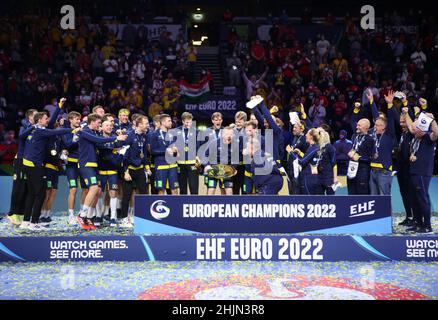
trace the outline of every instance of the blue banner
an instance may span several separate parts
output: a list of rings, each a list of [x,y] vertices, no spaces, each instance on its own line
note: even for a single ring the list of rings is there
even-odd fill
[[[316,197],[302,196],[186,196],[167,196],[135,195],[135,224],[134,233],[141,234],[241,233],[290,233],[339,234],[388,234],[392,232],[391,206],[391,196],[320,196]]]
[[[210,119],[212,114],[215,112],[219,112],[223,114],[224,119],[233,119],[236,112],[242,110],[242,106],[240,101],[237,97],[233,96],[221,96],[219,97],[211,97],[206,100],[202,101],[193,101],[191,102],[187,99],[183,99],[180,105],[182,112],[186,111],[192,113],[195,120],[202,119]]]
[[[100,237],[86,236],[64,237],[18,237],[0,238],[0,262],[36,262],[59,261],[222,261],[328,261],[332,262],[341,261],[438,261],[438,236],[362,236],[271,236],[184,236],[110,236]]]

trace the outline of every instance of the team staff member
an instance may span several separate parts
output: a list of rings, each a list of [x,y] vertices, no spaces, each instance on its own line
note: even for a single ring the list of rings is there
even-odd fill
[[[134,227],[128,218],[128,213],[129,205],[133,191],[134,183],[138,194],[148,194],[147,183],[147,176],[151,174],[149,167],[146,134],[149,125],[147,116],[140,115],[135,118],[133,129],[129,133],[124,145],[129,145],[129,147],[123,158],[123,168],[124,172],[123,189],[121,215],[121,227],[128,228]]]
[[[307,132],[306,137],[306,142],[310,145],[303,157],[299,157],[291,146],[289,144],[286,148],[286,150],[293,159],[293,160],[298,159],[298,163],[302,169],[300,173],[300,194],[307,195],[316,195],[321,193],[319,187],[318,170],[320,151],[319,140],[320,138],[318,129],[312,128]]]
[[[320,151],[318,173],[318,177],[320,186],[321,194],[324,195],[334,195],[336,191],[331,187],[338,182],[337,175],[336,154],[336,150],[330,142],[330,137],[328,132],[321,128],[318,128],[320,135]]]
[[[38,111],[35,109],[29,109],[25,114],[25,119],[23,119],[19,132],[18,147],[18,151],[13,163],[13,183],[10,204],[11,202],[8,218],[13,225],[20,225],[23,220],[24,214],[24,205],[26,197],[26,181],[23,169],[23,159],[26,140],[33,129],[34,121],[34,116]]]
[[[369,195],[370,193],[369,187],[370,175],[370,165],[375,143],[373,138],[368,133],[370,127],[370,123],[368,119],[362,119],[357,122],[356,133],[352,136],[353,145],[352,150],[348,153],[349,159],[350,157],[347,178],[348,195]]]
[[[290,146],[298,156],[302,158],[307,150],[309,146],[306,140],[305,129],[305,125],[303,121],[300,121],[300,123],[296,123],[293,127],[293,138],[291,142],[286,142],[286,146]],[[289,195],[299,195],[301,191],[300,192],[300,188],[299,177],[294,177],[293,162],[293,158],[287,152],[287,171],[290,178],[288,182]]]
[[[110,142],[98,145],[98,167],[100,191],[98,197],[102,199],[108,189],[109,196],[110,222],[111,227],[117,227],[117,194],[119,181],[118,172],[122,164],[122,160],[123,156],[118,153],[120,147],[122,147],[122,142]],[[102,124],[102,137],[115,139],[116,135],[113,131],[113,123],[107,118]],[[94,226],[99,227],[103,222],[102,217],[103,211],[97,209],[97,215],[94,221]]]
[[[266,121],[268,125],[267,128],[273,129],[273,139],[272,143],[273,147],[273,158],[277,163],[277,167],[283,175],[287,174],[285,169],[282,167],[281,162],[282,155],[284,148],[284,138],[283,131],[277,123],[281,119],[278,119],[271,115],[271,112],[274,113],[278,112],[279,110],[277,106],[272,107],[269,111],[263,99],[260,104],[260,108],[262,112],[263,117]],[[253,110],[256,115],[259,114],[258,118],[260,118],[260,111],[258,110],[258,106],[255,106]]]
[[[172,143],[174,139],[168,131],[172,126],[172,121],[170,115],[162,114],[160,117],[160,123],[161,127],[151,138],[151,151],[154,158],[155,170],[156,170],[155,179],[155,187],[158,191],[158,194],[165,194],[168,184],[172,194],[178,194],[179,189],[178,174],[176,160],[173,164],[166,161],[166,154],[176,158],[178,150],[176,146]]]
[[[27,182],[27,192],[25,206],[24,218],[20,228],[35,231],[39,231],[43,229],[38,224],[43,204],[46,194],[46,190],[47,184],[44,163],[46,149],[47,139],[52,136],[66,134],[72,131],[68,128],[60,129],[47,129],[49,122],[49,118],[45,112],[38,112],[33,119],[36,124],[35,130],[28,136],[25,147],[24,153],[23,164]]]
[[[401,134],[395,154],[395,159],[397,159],[397,178],[402,199],[405,210],[406,216],[404,220],[398,224],[400,225],[411,227],[414,223],[413,219],[412,204],[412,195],[410,183],[410,144],[413,138],[413,136],[410,132],[408,127],[404,116],[400,116],[400,114],[396,111],[395,113],[396,119],[399,123],[401,128]]]
[[[205,154],[201,160],[204,167],[204,174],[208,175],[207,174],[210,169],[212,164],[227,164],[232,166],[235,168],[238,166],[232,163],[232,143],[233,139],[237,139],[234,136],[234,128],[227,126],[222,131],[221,137],[214,140],[210,141],[207,147]],[[222,194],[231,195],[233,194],[233,178],[225,179],[217,179],[208,177],[208,182],[207,195],[214,195],[218,182]],[[215,150],[215,154],[210,154],[210,150]],[[226,160],[226,163],[222,163],[221,159]]]
[[[436,142],[438,138],[438,126],[432,114],[426,114],[433,119],[430,128],[432,132],[423,132],[417,127],[418,119],[413,123],[408,113],[408,108],[403,107],[402,112],[405,118],[407,125],[410,131],[414,136],[410,145],[410,173],[411,177],[410,181],[412,186],[412,205],[415,224],[412,228],[407,229],[407,231],[413,231],[421,234],[432,233],[431,220],[431,203],[429,193],[429,188],[430,182],[433,172],[434,162],[434,158],[436,147]]]
[[[77,134],[69,133],[61,137],[64,152],[67,157],[67,162],[65,166],[66,175],[69,187],[68,206],[69,219],[68,220],[69,224],[75,224],[77,221],[74,212],[75,202],[78,185],[78,178],[82,189],[81,200],[81,205],[83,205],[83,201],[85,198],[87,191],[84,180],[80,177],[78,164],[79,158],[79,144],[78,146],[79,137]],[[73,130],[80,127],[81,119],[81,114],[77,112],[73,111],[68,114],[68,121],[71,129]]]
[[[394,95],[393,91],[389,91],[388,95],[384,97],[388,105],[388,118],[381,116],[376,118],[374,127],[375,129],[375,141],[372,160],[370,166],[371,166],[370,181],[370,195],[391,195],[392,175],[392,152],[395,141],[394,113],[395,111],[392,107],[392,103]],[[367,95],[371,105],[374,105],[372,95],[369,90]]]
[[[177,162],[178,166],[180,194],[188,195],[187,184],[189,187],[191,195],[197,195],[199,187],[199,173],[197,167],[195,166],[196,162],[196,156],[198,148],[198,143],[197,138],[198,134],[198,130],[192,127],[193,117],[191,113],[185,112],[181,115],[182,126],[177,128],[177,139],[176,141],[180,156]]]
[[[257,194],[268,195],[274,195],[278,194],[281,189],[283,185],[283,179],[280,171],[278,166],[278,162],[274,160],[273,156],[269,155],[265,152],[263,147],[262,142],[255,138],[248,141],[246,145],[246,149],[245,153],[248,153],[252,159],[251,164],[251,168],[252,180],[257,191]],[[260,170],[265,170],[268,161],[270,163],[271,169],[269,173],[260,173],[256,171]]]
[[[97,197],[99,191],[97,166],[97,154],[96,145],[109,142],[122,141],[126,140],[126,135],[118,135],[117,138],[112,137],[106,138],[100,137],[98,134],[101,124],[101,118],[99,115],[91,114],[87,117],[88,125],[80,132],[78,144],[79,146],[79,169],[81,177],[83,178],[88,191],[83,207],[77,217],[77,220],[81,228],[88,230],[92,230],[96,229],[91,219],[93,215],[93,204],[96,203]]]
[[[235,139],[238,139],[239,143],[239,151],[243,150],[243,139],[245,134],[244,125],[247,120],[247,115],[244,111],[240,111],[236,113],[233,131],[234,131],[233,135]],[[244,193],[243,189],[243,185],[245,172],[245,167],[243,163],[243,157],[240,151],[239,153],[239,165],[237,165],[237,174],[233,178],[233,194],[237,195],[241,192]]]

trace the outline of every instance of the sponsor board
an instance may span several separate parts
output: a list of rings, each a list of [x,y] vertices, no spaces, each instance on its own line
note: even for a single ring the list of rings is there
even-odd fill
[[[211,97],[206,100],[197,102],[183,101],[181,103],[181,110],[189,112],[193,114],[196,119],[205,118],[210,119],[212,113],[217,112],[221,112],[225,119],[234,119],[234,114],[242,109],[242,105],[238,99],[233,97],[232,98],[222,97]]]
[[[144,234],[235,233],[302,233],[341,234],[349,233],[360,234],[388,234],[392,232],[391,208],[390,196],[319,196],[318,198],[305,196],[209,196],[167,196],[135,195],[135,234]]]
[[[129,236],[123,237],[117,236],[95,237],[91,236],[59,237],[16,237],[0,238],[0,261],[23,262],[68,261],[225,261],[381,261],[438,261],[438,236],[411,237],[397,236],[361,236],[357,235],[349,236],[284,236],[280,235],[270,236],[254,235],[250,236],[240,235],[205,235],[201,236],[189,235],[176,235],[172,236]]]

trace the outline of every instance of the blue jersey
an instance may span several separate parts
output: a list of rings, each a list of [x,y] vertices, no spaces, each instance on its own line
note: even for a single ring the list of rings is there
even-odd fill
[[[134,131],[136,130],[130,130],[128,136],[128,138],[124,141],[124,145],[129,145],[130,147],[126,152],[123,158],[123,167],[126,171],[129,167],[136,168],[149,164],[148,158],[147,139],[147,133],[139,134]]]
[[[375,144],[375,142],[371,135],[366,134],[362,134],[358,135],[354,134],[352,138],[353,143],[352,150],[353,148],[360,157],[359,160],[360,163],[370,163],[372,158]]]
[[[175,140],[180,156],[178,159],[178,163],[183,164],[194,164],[196,155],[201,143],[200,141],[196,141],[200,130],[193,128],[185,128],[181,126],[181,127],[176,128],[176,140]]]
[[[299,157],[295,153],[291,153],[292,158],[295,159],[298,157],[298,161],[299,164],[302,168],[301,174],[306,175],[311,175],[312,173],[311,166],[313,166],[317,167],[319,163],[319,157],[318,153],[320,149],[319,145],[317,144],[312,144],[314,145],[310,145],[303,157]]]
[[[115,142],[117,138],[113,137],[106,138],[100,137],[96,132],[92,130],[88,127],[84,127],[78,134],[79,135],[79,139],[78,143],[79,147],[79,167],[96,167],[98,166],[97,162],[97,158],[96,145],[108,142]]]
[[[21,123],[23,124],[20,128],[19,132],[18,147],[18,151],[16,157],[20,159],[23,158],[24,154],[25,146],[28,135],[32,132],[33,128],[32,124],[26,119],[23,119]]]
[[[272,156],[266,155],[263,149],[255,152],[251,164],[251,169],[252,179],[255,185],[259,187],[266,184],[270,182],[271,175],[275,175],[282,176],[279,170],[278,163],[274,160]],[[268,170],[271,172],[257,172],[257,168],[259,170]],[[269,168],[268,169],[268,164],[273,167]]]
[[[375,142],[374,146],[372,159],[371,163],[371,167],[376,168],[381,168],[392,171],[392,153],[394,142],[393,136],[389,134],[386,130],[383,134],[376,134]]]
[[[324,180],[333,181],[334,178],[333,169],[336,164],[336,151],[334,147],[330,144],[328,144],[324,146],[324,147],[321,151],[321,153],[318,170],[319,175],[320,179]]]
[[[416,161],[410,162],[410,173],[415,175],[428,176],[432,176],[433,172],[434,164],[434,158],[436,147],[436,142],[431,140],[430,134],[426,134],[421,138],[413,138],[410,145],[410,152],[416,156]]]
[[[28,136],[26,142],[24,153],[23,164],[31,167],[36,166],[44,166],[46,156],[48,139],[53,136],[66,134],[72,131],[72,129],[65,128],[63,129],[49,129],[41,127],[36,127]]]
[[[132,129],[132,123],[129,121],[125,123],[119,122],[121,121],[117,118],[115,119],[114,120],[114,129],[117,130],[124,130],[128,131]]]
[[[121,168],[123,156],[118,153],[118,148],[122,147],[122,142],[116,141],[118,142],[108,142],[100,144],[97,144],[98,158],[98,165],[99,171],[117,171]],[[112,135],[111,138],[116,139],[116,135]]]
[[[150,143],[151,153],[153,157],[155,165],[168,165],[166,158],[166,149],[174,142],[174,138],[167,132],[161,130],[157,130],[151,135]]]
[[[78,162],[79,156],[79,146],[78,142],[80,137],[76,134],[70,133],[65,135],[64,134],[61,138],[62,142],[62,148],[68,151],[68,162]]]

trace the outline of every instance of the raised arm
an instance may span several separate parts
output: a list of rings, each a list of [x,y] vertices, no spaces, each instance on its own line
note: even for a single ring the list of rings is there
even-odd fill
[[[264,117],[268,122],[271,129],[273,129],[274,133],[279,134],[281,134],[281,128],[277,125],[275,121],[271,115],[264,101],[262,101],[260,105],[261,110]]]
[[[434,120],[431,123],[431,128],[432,132],[430,134],[430,139],[433,141],[437,141],[438,137],[438,125],[432,113],[427,113],[428,116]]]
[[[371,108],[372,116],[374,123],[379,116],[379,113],[376,105],[374,101],[374,97],[372,92],[369,88],[365,90],[365,95]],[[392,92],[391,90],[390,93]]]
[[[62,109],[65,103],[66,99],[67,98],[61,98],[60,102],[58,104],[58,108],[56,108],[53,114],[50,118],[47,128],[49,129],[53,129],[55,123],[57,119],[61,109]]]
[[[411,116],[409,114],[408,109],[407,107],[403,107],[402,110],[402,116],[405,117],[406,123],[406,124],[408,128],[412,135],[413,133],[414,135],[414,129],[412,128],[413,122]]]
[[[312,122],[310,120],[305,111],[304,105],[301,102],[300,104],[300,115],[299,115],[301,119],[305,121],[305,128],[306,130],[310,130],[313,126]]]
[[[35,128],[34,126],[30,126],[26,128],[22,127],[20,128],[19,137],[20,139],[24,139],[28,137],[26,136],[30,136],[29,135]]]
[[[113,137],[103,138],[105,137],[99,137],[89,133],[85,131],[81,131],[80,134],[83,138],[89,141],[97,144],[100,143],[115,142],[117,139]],[[71,129],[70,130],[71,132]]]
[[[61,136],[61,140],[65,148],[69,149],[70,148],[73,146],[78,145],[78,142],[73,142],[73,139],[70,137],[66,135],[62,135],[64,136]]]
[[[62,128],[60,129],[49,129],[41,130],[41,135],[44,137],[48,137],[60,135],[64,135],[72,132],[73,129],[69,128]]]

